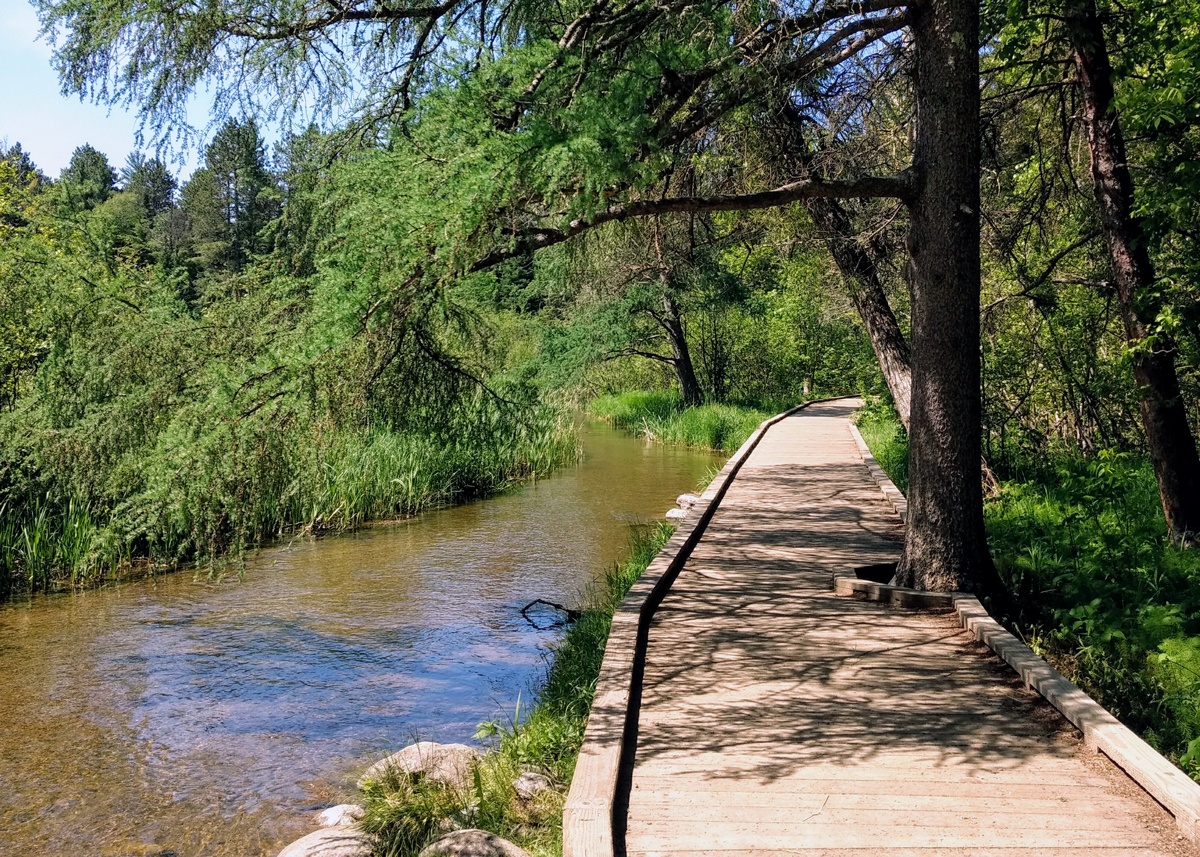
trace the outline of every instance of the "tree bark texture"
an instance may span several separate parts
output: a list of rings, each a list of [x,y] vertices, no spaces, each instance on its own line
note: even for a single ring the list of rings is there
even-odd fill
[[[916,190],[911,202],[909,243],[912,302],[912,384],[907,539],[896,577],[900,584],[926,590],[984,592],[995,587],[995,572],[986,546],[979,469],[981,461],[979,179],[980,160],[978,58],[979,33],[978,6],[974,0],[935,0],[912,7],[916,60],[915,88],[918,118],[914,155]]]
[[[683,402],[687,408],[703,404],[703,392],[696,375],[678,306],[669,291],[664,291],[662,299],[663,313],[661,323],[667,335],[673,356],[672,364],[675,369],[680,384]]]
[[[1174,343],[1164,333],[1151,333],[1159,306],[1153,295],[1155,274],[1139,219],[1134,215],[1134,190],[1118,115],[1113,111],[1113,72],[1094,0],[1075,0],[1069,8],[1068,23],[1083,105],[1083,120],[1090,151],[1093,188],[1108,249],[1114,287],[1128,345],[1133,355],[1133,374],[1138,390],[1140,415],[1156,477],[1168,532],[1172,539],[1193,545],[1200,541],[1200,459],[1188,421],[1176,371]]]
[[[825,234],[825,242],[844,279],[848,294],[866,329],[874,352],[904,427],[908,429],[910,425],[912,378],[909,346],[893,312],[878,275],[878,270],[874,260],[855,238],[852,222],[844,207],[835,199],[813,199],[806,202],[807,209],[815,222]]]

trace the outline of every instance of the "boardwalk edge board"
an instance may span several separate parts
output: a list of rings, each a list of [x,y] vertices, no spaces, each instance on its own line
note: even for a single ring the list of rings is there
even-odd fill
[[[882,603],[895,607],[947,613],[955,611],[955,596],[949,593],[926,592],[904,587],[860,579],[852,570],[842,570],[833,573],[833,583],[835,594],[866,601]]]
[[[899,516],[902,522],[907,522],[907,500],[882,469],[871,453],[857,426],[849,422],[849,428],[861,456],[872,477],[881,490],[885,500],[889,503]]]
[[[851,570],[835,573],[833,583],[836,594],[908,607],[920,606],[918,600],[902,594],[940,596],[931,606],[940,607],[949,601],[961,626],[1005,661],[1014,669],[1028,688],[1040,694],[1081,732],[1087,746],[1105,755],[1173,816],[1182,834],[1193,843],[1200,844],[1200,784],[1190,778],[996,621],[975,596],[963,593],[944,594],[924,593],[858,579]],[[907,502],[872,456],[856,426],[850,423],[849,427],[865,463],[885,498],[903,521],[907,516]]]
[[[631,716],[630,700],[640,689],[639,661],[643,661],[650,623],[656,609],[697,544],[735,476],[769,429],[775,424],[813,404],[847,397],[811,401],[762,422],[710,483],[669,540],[616,609],[582,743],[563,814],[563,857],[613,857],[615,850],[616,808],[622,759],[632,748],[627,739]]]

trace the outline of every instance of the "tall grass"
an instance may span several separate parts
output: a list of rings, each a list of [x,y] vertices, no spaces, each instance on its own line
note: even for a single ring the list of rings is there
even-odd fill
[[[5,596],[15,589],[46,591],[63,583],[86,583],[94,577],[96,569],[104,563],[105,543],[102,527],[94,520],[90,508],[83,502],[73,498],[60,507],[49,498],[37,498],[30,507],[15,510],[6,503],[0,504],[0,596]]]
[[[496,416],[483,406],[439,436],[393,431],[381,425],[354,431],[328,431],[303,423],[281,432],[272,424],[243,427],[241,434],[168,435],[143,465],[141,490],[104,507],[73,496],[62,500],[48,494],[0,506],[0,597],[15,589],[37,591],[94,583],[133,555],[168,564],[191,559],[214,559],[296,531],[325,532],[351,529],[371,520],[403,516],[499,491],[532,477],[541,476],[578,455],[578,439],[569,418],[548,409]]]
[[[630,391],[596,398],[589,408],[591,413],[626,431],[658,441],[727,452],[735,451],[763,421],[776,413],[754,408],[736,405],[712,404],[684,408],[679,394],[665,391]]]
[[[1035,648],[1115,715],[1190,774],[1200,780],[1200,551],[1181,549],[1167,539],[1152,466],[1140,456],[1105,451],[1087,459],[1063,455],[1019,463],[1001,476],[1001,486],[986,500],[985,515],[989,544],[999,570],[1022,611],[1015,624]],[[907,440],[894,415],[878,406],[862,412],[858,425],[875,457],[903,491],[906,486]]]
[[[562,810],[574,770],[597,681],[614,610],[670,536],[671,528],[661,524],[634,532],[629,559],[611,568],[589,596],[590,605],[559,642],[534,706],[526,713],[519,708],[508,718],[481,725],[478,735],[492,745],[477,769],[473,785],[462,792],[407,776],[389,776],[365,786],[363,799],[366,812],[361,825],[375,839],[375,853],[384,857],[406,857],[417,854],[425,845],[454,827],[477,827],[511,840],[539,857],[562,854]],[[528,803],[518,797],[512,783],[524,771],[533,770],[549,778],[554,787]]]

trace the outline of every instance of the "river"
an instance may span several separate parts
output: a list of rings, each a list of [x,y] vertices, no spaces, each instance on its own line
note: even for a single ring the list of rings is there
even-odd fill
[[[469,742],[478,723],[511,714],[544,672],[546,652],[561,631],[533,629],[517,611],[537,597],[575,606],[592,580],[625,553],[630,524],[660,519],[678,494],[693,488],[719,461],[707,453],[647,444],[591,423],[584,429],[584,461],[549,478],[501,496],[327,539],[304,538],[256,552],[240,569],[215,579],[188,571],[83,592],[33,598],[0,608],[0,854],[10,857],[57,854],[138,857],[173,852],[180,857],[273,855],[287,842],[313,829],[312,816],[321,808],[353,797],[353,779],[371,761],[416,739]]]

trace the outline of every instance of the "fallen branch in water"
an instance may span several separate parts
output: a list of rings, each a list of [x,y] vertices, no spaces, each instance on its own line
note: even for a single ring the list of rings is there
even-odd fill
[[[540,598],[530,602],[520,609],[520,613],[531,626],[538,630],[546,630],[556,627],[560,627],[578,620],[581,615],[581,611],[566,607],[560,604]],[[528,611],[539,604],[544,605],[559,611],[565,615],[565,619],[543,626],[538,624],[534,619],[530,617]]]

